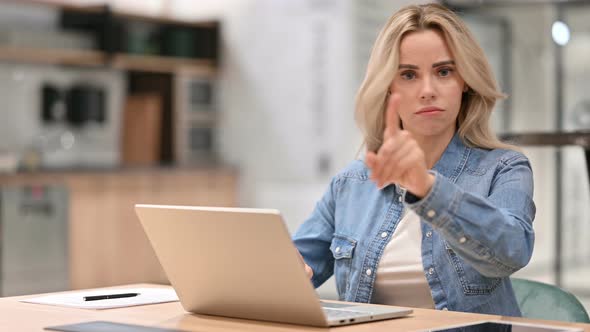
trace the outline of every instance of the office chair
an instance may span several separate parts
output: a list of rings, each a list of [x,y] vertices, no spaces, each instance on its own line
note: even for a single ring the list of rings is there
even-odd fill
[[[582,303],[572,294],[556,286],[526,279],[510,278],[515,292],[516,298],[523,316],[527,318],[555,320],[574,322],[590,323],[590,319]]]

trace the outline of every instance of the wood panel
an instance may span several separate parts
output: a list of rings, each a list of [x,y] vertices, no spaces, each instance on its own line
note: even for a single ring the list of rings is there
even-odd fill
[[[121,143],[122,159],[122,164],[126,166],[155,166],[159,162],[161,145],[161,125],[163,113],[162,97],[158,94],[143,94],[127,95],[124,111],[122,137]]]
[[[109,286],[140,282],[167,283],[167,279],[143,231],[134,211],[134,204],[140,203],[183,205],[236,206],[236,174],[230,170],[177,170],[153,171],[96,172],[92,173],[8,176],[0,176],[0,185],[19,185],[66,184],[69,190],[70,212],[69,218],[70,288],[75,289]]]
[[[64,49],[47,49],[13,46],[4,46],[0,45],[0,61],[7,61],[23,63],[32,63],[66,65],[85,66],[95,67],[102,66],[106,63],[106,56],[104,52],[92,50]]]
[[[141,71],[150,72],[173,73],[179,71],[183,71],[203,76],[212,77],[216,75],[216,70],[215,65],[212,60],[204,59],[194,59],[165,56],[116,54],[113,58],[109,60],[104,52],[95,50],[34,48],[28,47],[0,45],[0,61],[5,61],[22,63],[45,64],[67,65],[96,67],[109,65],[116,69]]]

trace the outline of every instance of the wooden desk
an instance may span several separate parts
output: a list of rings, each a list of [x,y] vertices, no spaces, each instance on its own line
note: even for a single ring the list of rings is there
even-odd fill
[[[43,331],[44,327],[100,320],[131,324],[172,328],[188,331],[288,331],[336,331],[340,332],[357,331],[386,331],[391,332],[430,329],[450,325],[485,320],[496,320],[530,322],[535,322],[549,325],[574,326],[580,327],[586,331],[590,331],[590,324],[578,324],[550,321],[530,320],[508,317],[422,309],[414,309],[414,314],[403,318],[332,328],[319,328],[294,325],[226,318],[211,316],[190,314],[184,311],[179,302],[168,303],[104,310],[90,310],[22,303],[17,300],[33,296],[24,296],[0,298],[0,331]],[[111,288],[142,287],[170,287],[166,286],[138,284]]]

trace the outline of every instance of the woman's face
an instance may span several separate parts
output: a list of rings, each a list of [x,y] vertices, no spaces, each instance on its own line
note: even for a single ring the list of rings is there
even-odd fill
[[[418,136],[451,136],[455,133],[456,119],[460,110],[462,94],[464,90],[465,84],[456,69],[453,57],[442,34],[435,30],[424,30],[417,32],[412,32],[403,37],[400,45],[399,66],[390,88],[393,95],[398,95],[397,111],[402,122],[403,128]]]

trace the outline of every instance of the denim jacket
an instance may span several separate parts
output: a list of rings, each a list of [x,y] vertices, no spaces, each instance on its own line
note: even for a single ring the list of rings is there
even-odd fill
[[[536,211],[533,199],[533,175],[528,159],[521,153],[501,149],[489,150],[467,147],[456,134],[431,172],[435,175],[435,182],[427,196],[420,200],[393,184],[380,190],[369,177],[369,170],[362,161],[356,160],[333,178],[327,190],[308,219],[298,229],[292,240],[314,273],[312,281],[317,288],[334,274],[340,300],[369,303],[372,297],[376,270],[384,250],[401,218],[404,206],[413,210],[420,216],[422,235],[421,249],[423,268],[436,309],[514,316],[521,316],[510,281],[509,276],[529,262],[533,251],[534,235],[532,224]]]

